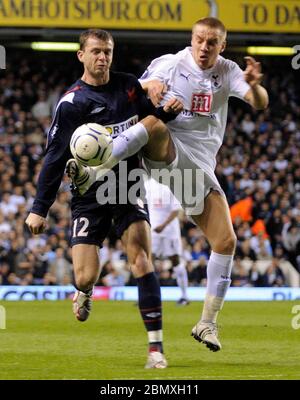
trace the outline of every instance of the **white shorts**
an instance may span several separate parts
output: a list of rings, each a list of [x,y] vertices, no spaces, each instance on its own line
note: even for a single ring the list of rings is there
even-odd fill
[[[182,245],[181,238],[176,238],[162,237],[158,235],[153,235],[152,238],[152,253],[157,257],[165,258],[177,255],[181,256],[182,252]]]
[[[212,189],[217,191],[226,198],[225,194],[213,172],[209,173],[205,171],[192,161],[190,159],[186,153],[178,150],[175,142],[173,142],[176,152],[176,156],[173,162],[169,164],[163,162],[153,161],[144,157],[142,158],[143,165],[147,172],[155,179],[168,186],[180,203],[186,214],[190,216],[195,215],[199,215],[203,212],[204,204],[204,200]],[[161,178],[163,176],[160,172],[163,170],[166,172],[166,176],[170,177],[174,176],[174,179],[170,178],[165,180],[157,177],[158,173]]]

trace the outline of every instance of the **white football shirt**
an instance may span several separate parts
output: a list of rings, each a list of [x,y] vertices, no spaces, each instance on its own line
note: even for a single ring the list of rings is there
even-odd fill
[[[165,228],[159,235],[154,230],[157,226],[162,224],[168,217],[172,211],[181,209],[181,206],[168,187],[159,183],[153,178],[148,178],[145,182],[146,195],[150,219],[152,234],[170,238],[171,239],[175,239],[181,236],[179,220],[178,218],[173,219]]]
[[[158,79],[166,83],[168,87],[168,91],[163,99],[162,104],[172,97],[176,97],[184,103],[184,110],[172,121],[167,124],[173,140],[179,151],[183,151],[195,164],[211,175],[216,167],[216,155],[223,141],[227,119],[228,103],[229,96],[233,96],[243,99],[250,87],[244,79],[243,72],[235,62],[218,56],[216,63],[212,68],[203,71],[194,61],[190,46],[175,54],[168,54],[153,60],[140,79],[141,83],[154,79]]]

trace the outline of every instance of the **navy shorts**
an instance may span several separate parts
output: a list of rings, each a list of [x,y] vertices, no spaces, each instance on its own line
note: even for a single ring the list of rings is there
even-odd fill
[[[121,237],[125,230],[134,222],[145,220],[150,224],[148,209],[146,204],[130,204],[112,205],[110,204],[100,205],[96,202],[87,201],[87,199],[81,198],[72,203],[72,231],[71,246],[78,244],[94,244],[101,247],[111,228],[113,223],[118,237]]]

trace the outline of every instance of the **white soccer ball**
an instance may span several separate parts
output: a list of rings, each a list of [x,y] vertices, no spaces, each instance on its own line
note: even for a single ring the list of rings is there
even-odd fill
[[[104,163],[110,156],[112,152],[113,141],[109,133],[106,128],[99,124],[95,123],[88,123],[82,125],[75,130],[71,138],[70,145],[70,149],[73,156],[77,160],[84,165],[93,166],[97,166]]]

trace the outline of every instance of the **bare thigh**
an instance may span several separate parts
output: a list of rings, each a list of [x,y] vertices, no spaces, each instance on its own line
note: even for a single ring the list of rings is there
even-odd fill
[[[162,161],[168,164],[172,162],[175,158],[176,154],[175,147],[174,145],[167,127],[162,121],[158,120],[155,123],[148,127],[149,139],[148,143],[143,147],[143,154],[148,158],[153,161]]]

